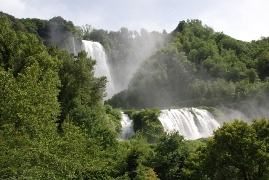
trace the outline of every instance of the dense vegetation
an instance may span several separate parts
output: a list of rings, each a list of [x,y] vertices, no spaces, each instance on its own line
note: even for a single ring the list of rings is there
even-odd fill
[[[125,58],[132,55],[131,48],[139,42],[144,43],[148,41],[144,39],[143,31],[133,39],[128,35],[129,43],[118,38],[130,31],[124,27],[118,32],[108,32],[101,30],[92,30],[90,26],[78,27],[60,17],[55,17],[50,20],[30,19],[20,19],[1,13],[0,18],[0,179],[145,179],[149,180],[166,179],[269,179],[269,153],[268,140],[269,120],[255,120],[250,124],[237,119],[232,123],[226,123],[214,133],[212,138],[187,141],[177,132],[166,134],[157,119],[160,109],[127,110],[127,114],[134,119],[136,135],[128,141],[118,141],[117,137],[121,128],[120,122],[121,112],[102,102],[105,93],[106,77],[94,78],[95,59],[87,58],[86,53],[78,48],[76,53],[71,45],[73,38],[78,42],[82,39],[99,40],[110,54],[111,62],[121,60],[117,63],[139,59],[139,55],[127,61]],[[200,21],[181,22],[173,33],[147,33],[150,38],[155,34],[162,43],[152,48],[162,48],[146,60],[136,73],[127,90],[120,93],[122,97],[116,95],[109,103],[124,107],[152,107],[164,102],[164,106],[189,104],[202,105],[213,105],[230,102],[236,103],[254,95],[263,105],[268,89],[268,50],[269,44],[267,38],[249,43],[237,41],[221,33],[214,33],[211,28],[203,27]]]
[[[0,58],[1,94],[0,98],[1,152],[1,179],[19,178],[36,179],[53,179],[78,178],[83,176],[88,177],[85,173],[92,164],[103,164],[102,160],[98,160],[101,156],[94,158],[90,157],[97,149],[99,153],[108,148],[113,148],[116,144],[116,133],[120,130],[119,126],[120,114],[108,106],[103,106],[102,99],[104,93],[106,80],[106,77],[94,78],[94,69],[95,61],[87,57],[85,52],[80,52],[74,62],[74,56],[54,46],[47,48],[41,43],[35,35],[20,30],[16,31],[11,27],[14,25],[6,16],[0,16]]]
[[[142,109],[141,111],[129,110],[124,112],[133,120],[134,126],[134,131],[137,132],[139,131],[147,140],[149,143],[153,143],[158,141],[158,140],[164,133],[164,129],[158,118],[161,112],[160,109],[156,109]]]
[[[144,61],[135,73],[128,86],[128,89],[119,93],[106,102],[114,107],[120,107],[128,109],[133,108],[137,109],[158,107],[165,108],[173,106],[218,106],[223,105],[234,108],[240,107],[239,103],[248,99],[257,100],[259,105],[268,105],[267,101],[269,89],[268,77],[269,39],[263,38],[257,41],[245,42],[234,39],[222,33],[214,32],[212,28],[202,25],[202,22],[198,20],[190,20],[186,21],[181,21],[176,29],[170,34],[168,43]]]

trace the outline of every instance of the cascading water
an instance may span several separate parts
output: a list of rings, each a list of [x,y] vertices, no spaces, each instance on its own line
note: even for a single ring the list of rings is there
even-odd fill
[[[189,140],[212,136],[213,131],[219,127],[221,125],[214,119],[213,115],[206,110],[199,109],[195,108],[182,108],[184,109],[180,109],[162,110],[161,116],[160,114],[159,119],[163,126],[165,131],[168,132],[177,131],[187,139]]]
[[[99,42],[94,42],[90,41],[82,40],[82,49],[83,49],[87,52],[87,56],[90,58],[95,59],[97,62],[97,64],[95,68],[95,76],[97,77],[106,76],[108,81],[106,88],[107,92],[107,96],[106,99],[107,99],[111,98],[115,91],[114,83],[113,82],[109,68],[108,63],[107,65],[107,60],[104,48],[103,47]]]
[[[159,119],[164,128],[164,130],[168,133],[175,131],[178,131],[182,135],[188,140],[198,139],[204,137],[208,137],[213,135],[213,131],[217,129],[220,125],[214,118],[212,114],[206,110],[194,108],[181,108],[183,109],[178,109],[162,110]],[[122,140],[125,140],[134,135],[133,127],[133,123],[127,115],[123,114],[121,123],[122,125]]]
[[[122,117],[121,121],[122,129],[120,140],[128,140],[130,138],[135,135],[135,133],[133,127],[133,121],[129,118],[127,114],[124,114],[122,111]]]

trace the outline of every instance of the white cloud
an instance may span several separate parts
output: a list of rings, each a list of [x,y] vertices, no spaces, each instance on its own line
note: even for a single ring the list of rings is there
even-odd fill
[[[265,0],[227,0],[223,1],[217,0],[206,0],[202,1],[198,0],[139,0],[135,1],[117,0],[112,1],[104,0],[79,0],[75,1],[67,0],[0,0],[0,11],[7,13],[19,18],[33,18],[48,19],[61,15],[64,19],[73,21],[74,25],[82,25],[89,24],[98,29],[113,30],[118,30],[122,27],[139,30],[140,28],[144,28],[150,31],[156,30],[161,32],[164,28],[169,32],[175,29],[181,20],[194,19],[198,19],[212,28],[216,31],[221,31],[235,38],[247,41],[259,39],[262,36],[269,36],[269,18],[269,13],[268,9],[269,5],[269,1]]]
[[[25,2],[22,0],[0,0],[1,8],[0,6],[0,11],[2,11],[6,13],[10,14],[16,17],[26,9]]]
[[[224,1],[218,4],[209,11],[203,12],[202,13],[199,18],[206,24],[212,27],[217,31],[222,31],[227,34],[237,39],[248,41],[255,40],[259,39],[262,36],[269,36],[269,21],[267,17],[269,16],[269,11],[267,11],[267,7],[269,7],[269,1],[259,0],[254,1],[250,0],[238,0],[236,1]]]

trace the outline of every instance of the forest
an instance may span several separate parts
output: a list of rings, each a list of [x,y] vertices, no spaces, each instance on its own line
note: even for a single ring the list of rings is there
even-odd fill
[[[179,21],[178,25],[172,33],[162,32],[149,32],[144,28],[139,32],[123,27],[117,32],[94,28],[89,25],[77,26],[59,16],[48,20],[33,18],[19,19],[0,11],[0,179],[68,179],[169,180],[197,180],[221,180],[241,179],[246,180],[269,179],[269,123],[268,118],[269,66],[269,38],[263,37],[259,40],[249,42],[239,41],[220,32],[214,32],[213,28],[204,25],[198,20]],[[211,137],[194,140],[187,140],[178,132],[166,134],[158,119],[161,109],[172,107],[205,107],[216,114],[223,123],[221,127],[216,130]],[[87,57],[87,53],[80,48],[81,40],[99,41],[105,48],[112,71],[113,79],[119,86],[120,91],[105,102],[107,77],[94,77],[96,60]],[[121,129],[120,119],[122,110],[134,121],[135,136],[128,140],[122,141],[118,139]],[[228,119],[222,107],[242,111],[248,119]]]

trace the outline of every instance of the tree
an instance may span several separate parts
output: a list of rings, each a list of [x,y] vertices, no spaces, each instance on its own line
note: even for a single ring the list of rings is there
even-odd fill
[[[0,22],[1,26],[0,31],[0,54],[1,52],[0,61],[0,66],[4,68],[5,72],[6,71],[10,68],[11,68],[11,64],[12,54],[15,49],[16,43],[16,36],[15,32],[12,28],[12,24],[11,23],[6,16],[2,15],[1,17],[0,15]]]
[[[49,30],[47,29],[48,27],[46,25],[48,21],[47,20],[43,20],[35,18],[31,19],[32,18],[28,18],[24,19],[20,19],[20,20],[23,24],[25,27],[27,31],[28,32],[34,34],[38,37],[39,40],[43,41],[46,40],[41,38],[48,37]]]
[[[154,159],[154,170],[157,174],[160,179],[171,179],[171,180],[175,179],[180,179],[181,174],[185,159],[187,158],[188,154],[187,148],[184,144],[184,138],[177,132],[173,132],[173,133],[162,136],[157,144],[155,149],[156,155]]]
[[[88,59],[85,52],[79,53],[76,61],[66,51],[62,51],[55,47],[49,49],[50,55],[46,48],[34,35],[21,32],[15,32],[12,27],[12,23],[4,16],[0,16],[0,32],[4,32],[0,36],[0,160],[0,179],[102,179],[108,179],[109,170],[106,169],[109,157],[105,149],[109,147],[111,149],[117,146],[116,134],[113,128],[114,124],[106,113],[106,109],[102,106],[102,98],[104,93],[106,78],[94,78],[93,73],[95,61]],[[64,111],[65,117],[65,121],[61,123],[62,133],[57,133],[57,127],[55,123],[58,119],[60,114],[60,110]],[[90,123],[84,124],[82,117],[86,116],[87,120],[96,116],[94,128]],[[93,129],[97,127],[90,136],[88,131],[89,127]],[[67,102],[67,104],[62,104],[61,110],[59,100],[62,103]],[[73,117],[70,111],[77,115]],[[73,102],[68,104],[68,99]],[[113,117],[118,117],[115,112]],[[113,114],[111,109],[110,113]]]
[[[158,140],[164,132],[164,131],[163,127],[158,119],[159,115],[161,111],[160,110],[160,109],[155,108],[157,109],[142,109],[142,110],[138,112],[134,111],[128,111],[129,116],[134,122],[134,128],[135,132],[141,132],[142,135],[146,138],[148,142],[153,143],[158,141]]]
[[[87,55],[85,51],[79,52],[76,58],[72,55],[71,55],[66,51],[62,51],[57,47],[50,47],[48,50],[53,57],[58,58],[58,61],[62,63],[59,70],[59,75],[61,82],[60,92],[58,98],[61,105],[61,115],[59,121],[59,129],[61,124],[66,118],[68,116],[72,119],[79,125],[82,125],[82,119],[73,118],[70,113],[75,116],[79,117],[81,116],[74,115],[79,111],[85,112],[83,111],[88,108],[89,111],[93,110],[97,113],[88,113],[88,118],[90,114],[99,114],[96,112],[100,111],[102,103],[102,99],[105,95],[106,78],[102,77],[98,78],[94,77],[94,66],[96,65],[96,61],[90,58],[87,58]],[[96,118],[96,115],[89,119]]]
[[[15,123],[17,127],[28,127],[28,132],[34,134],[35,128],[39,128],[37,123],[42,122],[47,123],[55,121],[59,113],[59,104],[56,98],[59,92],[58,87],[60,84],[57,72],[57,63],[55,59],[51,58],[42,44],[40,44],[35,36],[18,32],[17,34],[12,30],[10,22],[4,16],[0,16],[0,23],[2,24],[0,31],[5,33],[0,35],[0,46],[1,52],[0,57],[1,65],[0,69],[1,73],[1,107],[0,117],[2,122],[10,122]]]
[[[151,162],[154,157],[155,154],[149,143],[148,144],[145,138],[144,138],[140,132],[137,132],[134,138],[133,137],[130,141],[123,144],[121,144],[127,146],[125,151],[123,152],[127,154],[124,156],[126,156],[121,164],[123,166],[122,170],[122,174],[128,175],[127,176],[131,179],[136,179],[138,180],[143,179],[147,179],[158,180],[157,176],[153,169],[152,170],[152,166]]]
[[[269,66],[269,51],[265,50],[266,51],[263,51],[257,60],[257,68],[260,79],[262,80],[266,79],[264,78],[269,76],[268,72]]]
[[[59,16],[58,16],[49,20],[46,24],[45,28],[47,32],[45,35],[45,37],[41,37],[44,39],[44,43],[47,47],[55,45],[59,46],[62,49],[68,50],[71,53],[75,53],[74,50],[74,46],[76,46],[74,43],[76,37],[75,34],[77,30],[72,21],[67,21],[61,17]],[[77,46],[76,49],[78,49]]]
[[[254,120],[252,125],[249,125],[248,123],[241,120],[235,120],[232,124],[224,123],[222,127],[215,131],[213,139],[208,142],[207,146],[199,150],[195,159],[199,162],[198,166],[188,166],[188,170],[183,172],[188,172],[190,177],[196,177],[200,174],[205,180],[206,178],[213,179],[242,179],[246,180],[259,179],[268,179],[268,166],[269,160],[268,155],[267,142],[266,144],[264,133],[267,132],[268,122],[265,120],[260,121]],[[190,158],[187,162],[191,162]],[[187,163],[187,166],[192,164]],[[190,156],[193,158],[196,156]]]

